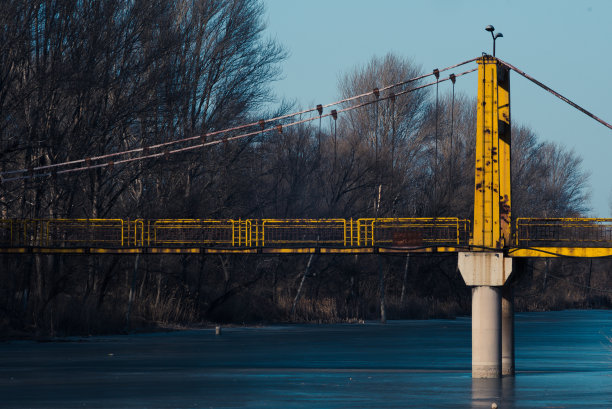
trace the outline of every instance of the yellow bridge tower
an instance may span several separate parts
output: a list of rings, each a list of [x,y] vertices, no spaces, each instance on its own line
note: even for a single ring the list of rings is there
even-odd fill
[[[509,69],[498,63],[494,57],[484,56],[478,59],[478,73],[477,126],[475,156],[475,182],[473,238],[470,243],[474,250],[502,249],[511,242],[511,180],[510,149],[511,143]]]
[[[475,184],[473,232],[469,252],[459,252],[458,264],[459,269],[467,285],[472,287],[472,375],[476,378],[493,378],[514,374],[513,312],[511,291],[502,289],[512,271],[512,260],[504,256],[503,249],[511,243],[511,168],[510,80],[508,68],[500,63],[493,57],[486,55],[478,59],[478,74],[477,123],[475,158]]]

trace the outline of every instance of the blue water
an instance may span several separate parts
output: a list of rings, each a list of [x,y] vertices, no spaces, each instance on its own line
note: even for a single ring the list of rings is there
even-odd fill
[[[555,312],[516,314],[516,377],[499,380],[472,380],[470,372],[470,320],[391,321],[385,325],[374,323],[347,325],[295,325],[254,328],[224,328],[221,336],[214,336],[214,329],[125,336],[72,338],[65,342],[43,343],[21,341],[0,344],[0,407],[15,408],[243,408],[490,408],[494,401],[500,408],[612,408],[612,341],[612,311],[563,311]]]

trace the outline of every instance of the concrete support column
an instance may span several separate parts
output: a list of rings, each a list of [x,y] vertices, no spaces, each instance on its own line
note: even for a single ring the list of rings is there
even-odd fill
[[[476,286],[472,288],[472,378],[499,378],[501,375],[501,330],[501,288],[493,286]]]
[[[502,289],[501,311],[502,333],[502,376],[515,376],[514,342],[514,295],[513,288],[507,283]]]
[[[466,284],[472,287],[472,378],[497,378],[502,376],[502,288],[512,273],[512,260],[501,253],[485,252],[461,252],[458,256],[458,267]],[[512,350],[512,368],[513,366],[513,343],[506,345]],[[507,318],[514,318],[509,314]],[[509,339],[513,339],[513,335]]]

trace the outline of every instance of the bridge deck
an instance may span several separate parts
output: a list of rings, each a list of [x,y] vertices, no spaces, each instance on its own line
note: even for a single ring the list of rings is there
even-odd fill
[[[371,218],[349,219],[231,219],[223,220],[201,219],[126,220],[120,219],[0,219],[0,253],[81,254],[305,254],[313,253],[330,254],[413,253],[444,253],[470,250],[471,224],[469,220],[449,217],[441,218]],[[559,256],[582,257],[603,257],[612,255],[612,219],[588,219],[518,218],[513,229],[513,242],[503,250],[511,257],[550,257]]]

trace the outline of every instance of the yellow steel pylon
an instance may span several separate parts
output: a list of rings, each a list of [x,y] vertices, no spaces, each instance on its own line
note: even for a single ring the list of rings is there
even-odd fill
[[[510,125],[509,70],[492,56],[484,56],[478,59],[479,71],[478,80],[477,125],[475,159],[475,188],[473,237],[470,244],[474,246],[474,250],[500,249],[510,244],[511,224],[510,138],[511,134]]]

